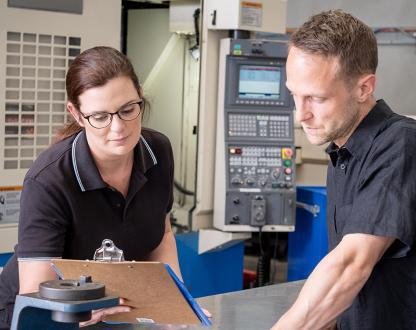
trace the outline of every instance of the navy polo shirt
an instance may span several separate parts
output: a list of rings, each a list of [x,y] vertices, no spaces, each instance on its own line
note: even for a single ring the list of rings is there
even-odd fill
[[[111,239],[118,248],[122,249],[126,260],[146,260],[150,252],[158,246],[164,235],[166,214],[170,211],[173,203],[173,155],[169,140],[163,134],[143,127],[141,139],[134,150],[134,160],[127,198],[103,181],[92,157],[84,131],[53,145],[40,155],[26,175],[23,186],[19,225],[19,237],[15,255],[6,266],[0,276],[0,329],[1,327],[1,310],[14,303],[15,296],[18,292],[18,275],[17,260],[38,260],[54,258],[79,259],[92,259],[95,251],[106,238]]]
[[[359,233],[396,238],[394,242],[375,266],[370,277],[349,308],[337,319],[338,329],[416,329],[416,249],[415,245],[416,235],[416,121],[394,113],[383,100],[380,100],[359,125],[345,145],[340,148],[333,143],[328,146],[327,151],[331,160],[328,167],[327,180],[327,222],[330,250],[337,246],[345,234]]]

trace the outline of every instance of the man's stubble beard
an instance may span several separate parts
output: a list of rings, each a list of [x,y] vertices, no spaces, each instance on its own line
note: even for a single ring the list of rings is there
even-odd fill
[[[328,133],[323,142],[318,145],[322,145],[326,143],[335,141],[347,136],[349,137],[352,133],[351,131],[355,128],[353,127],[356,126],[360,116],[359,107],[358,103],[351,97],[345,109],[346,116],[343,119],[343,123],[337,128],[331,132]]]

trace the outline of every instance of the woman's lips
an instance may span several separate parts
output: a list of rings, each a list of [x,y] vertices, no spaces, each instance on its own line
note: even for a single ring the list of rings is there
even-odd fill
[[[126,136],[127,137],[122,137],[114,138],[110,139],[111,142],[120,143],[122,143],[126,141],[128,137]]]

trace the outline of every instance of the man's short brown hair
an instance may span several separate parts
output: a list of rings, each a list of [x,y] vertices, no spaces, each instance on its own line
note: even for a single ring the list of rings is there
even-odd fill
[[[289,47],[295,47],[306,53],[338,58],[341,67],[339,72],[342,78],[350,81],[363,74],[376,72],[378,62],[377,41],[372,29],[362,22],[353,16],[341,10],[329,10],[313,16],[307,21],[296,31],[292,35],[289,42]]]

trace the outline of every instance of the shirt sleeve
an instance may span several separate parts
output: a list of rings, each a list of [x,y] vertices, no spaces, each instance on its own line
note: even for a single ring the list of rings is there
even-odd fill
[[[415,240],[416,223],[414,219],[416,214],[416,165],[416,153],[415,142],[410,140],[408,135],[405,134],[397,140],[387,143],[382,147],[375,148],[375,152],[369,156],[368,166],[362,178],[359,182],[350,212],[352,221],[347,221],[343,231],[343,235],[354,233],[363,233],[378,236],[392,237],[398,239],[390,248],[386,254],[391,257],[398,257],[405,256],[412,247]]]
[[[34,179],[30,178],[25,180],[21,196],[21,203],[18,236],[17,258],[21,259],[28,258],[32,259],[53,258],[62,257],[63,249],[68,226],[68,216],[64,212],[69,208],[64,206],[59,192],[53,191],[53,188],[44,185]]]

